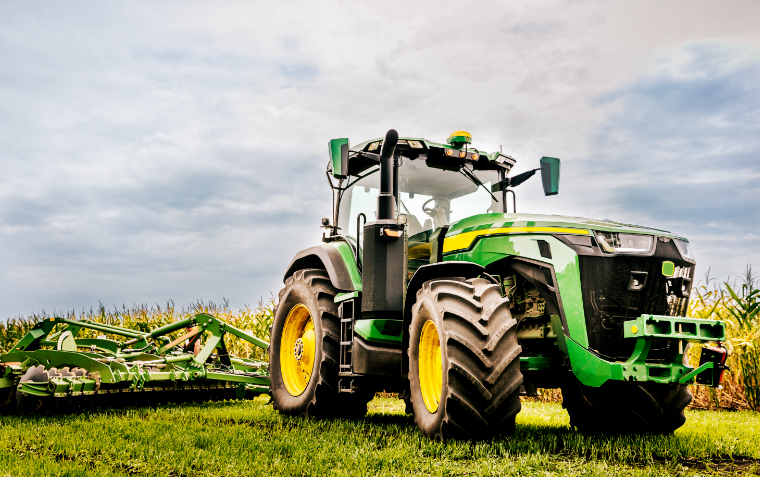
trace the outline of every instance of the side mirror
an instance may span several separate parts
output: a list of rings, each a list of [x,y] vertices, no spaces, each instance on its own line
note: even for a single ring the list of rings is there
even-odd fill
[[[328,147],[331,159],[332,171],[333,176],[338,179],[345,179],[348,175],[348,162],[349,142],[348,138],[331,139],[328,144]]]
[[[560,170],[560,158],[542,157],[540,161],[540,166],[544,192],[546,196],[559,194],[558,193]]]

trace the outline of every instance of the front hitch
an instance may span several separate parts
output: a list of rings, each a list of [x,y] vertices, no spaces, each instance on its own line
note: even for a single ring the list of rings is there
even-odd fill
[[[694,368],[683,363],[683,354],[678,355],[676,359],[668,363],[646,361],[654,340],[665,339],[692,343],[720,343],[726,340],[725,322],[721,321],[657,315],[643,315],[637,318],[624,322],[624,338],[636,340],[632,354],[626,361],[612,361],[566,337],[565,342],[574,375],[585,385],[598,388],[608,380],[688,384],[701,384],[716,387],[720,386],[724,372],[728,368],[725,364],[727,354],[720,344],[718,348],[703,348],[699,366]]]
[[[655,315],[643,315],[633,320],[624,322],[624,337],[637,339],[636,350],[644,348],[644,352],[636,354],[629,359],[629,364],[635,364],[646,369],[649,380],[658,381],[658,370],[668,365],[675,371],[676,365],[646,363],[648,344],[654,339],[665,339],[685,341],[691,343],[701,343],[714,342],[718,343],[718,347],[706,347],[701,350],[699,367],[692,368],[684,364],[678,372],[662,373],[662,377],[669,375],[669,382],[675,381],[681,384],[693,384],[696,377],[696,384],[720,387],[725,370],[729,369],[726,363],[728,353],[722,342],[726,340],[725,325],[724,321]],[[652,371],[655,375],[653,380]]]

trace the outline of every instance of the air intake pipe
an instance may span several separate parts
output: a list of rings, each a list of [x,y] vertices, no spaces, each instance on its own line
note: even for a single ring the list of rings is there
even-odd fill
[[[378,198],[378,220],[384,220],[391,219],[395,220],[396,216],[396,191],[394,189],[394,153],[399,137],[396,129],[390,129],[386,134],[382,146],[380,157],[380,192]]]

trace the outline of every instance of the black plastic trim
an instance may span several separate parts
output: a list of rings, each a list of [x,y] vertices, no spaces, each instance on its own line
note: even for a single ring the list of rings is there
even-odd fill
[[[438,263],[443,262],[443,245],[445,236],[449,228],[448,224],[434,230],[430,235],[429,241],[431,250],[431,253],[429,263]]]
[[[355,334],[353,339],[352,356],[353,374],[372,375],[397,376],[403,353],[398,346],[375,343],[370,343],[359,336]]]
[[[623,339],[623,328],[625,321],[647,314],[674,316],[683,316],[687,313],[689,297],[680,291],[682,286],[691,284],[686,279],[693,279],[695,265],[682,259],[673,241],[658,240],[654,256],[627,254],[592,256],[579,256],[578,262],[582,287],[582,297],[589,347],[609,360],[625,360],[633,350],[636,341]],[[652,362],[673,359],[678,353],[673,340],[659,339],[651,346],[647,361]],[[668,260],[684,270],[679,274],[686,277],[667,277],[662,275],[662,262]],[[638,277],[639,287],[633,287],[633,279]],[[641,278],[646,274],[646,282]]]

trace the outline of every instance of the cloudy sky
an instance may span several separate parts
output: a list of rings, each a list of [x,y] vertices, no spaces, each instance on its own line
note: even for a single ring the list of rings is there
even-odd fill
[[[533,167],[543,154],[564,160],[560,195],[544,199],[537,179],[518,188],[519,211],[605,218],[667,229],[690,238],[698,257],[698,277],[707,271],[719,278],[740,274],[747,263],[760,264],[760,1],[580,1],[555,2],[302,2],[0,2],[0,319],[45,311],[173,302],[182,307],[196,300],[228,301],[233,309],[277,293],[285,269],[295,252],[319,242],[321,217],[329,215],[331,198],[324,175],[329,138],[349,137],[354,144],[396,128],[400,134],[442,141],[455,129],[471,131],[476,148],[507,151],[518,159],[516,173]]]

